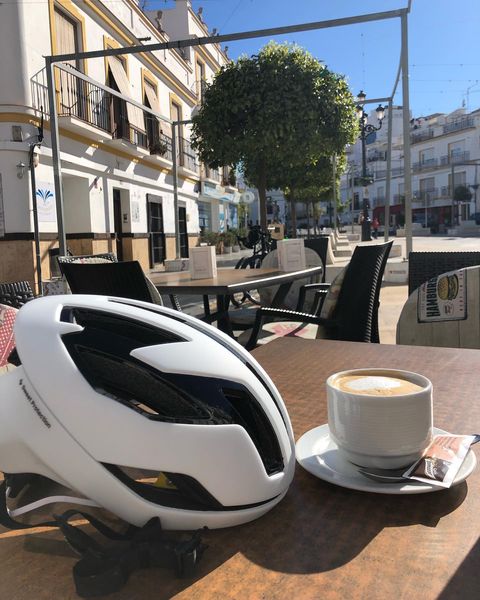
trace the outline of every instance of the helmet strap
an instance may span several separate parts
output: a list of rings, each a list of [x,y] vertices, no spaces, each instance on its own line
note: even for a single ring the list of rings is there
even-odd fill
[[[67,542],[82,558],[73,566],[73,577],[78,595],[85,598],[112,593],[121,589],[135,570],[145,568],[160,567],[173,569],[178,577],[191,577],[195,567],[207,546],[201,543],[201,529],[189,537],[164,532],[158,517],[152,518],[142,527],[128,526],[123,533],[114,530],[103,522],[84,512],[72,508],[61,515],[54,515],[54,520],[33,524],[20,523],[11,518],[6,502],[7,482],[3,480],[0,484],[0,524],[9,529],[23,529],[48,526],[57,527],[61,530]],[[81,529],[70,524],[69,520],[75,515],[79,515],[85,519],[108,540],[118,543],[105,546]]]

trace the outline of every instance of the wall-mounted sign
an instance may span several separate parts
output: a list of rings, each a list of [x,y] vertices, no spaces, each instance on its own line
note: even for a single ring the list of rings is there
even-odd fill
[[[132,222],[136,223],[140,222],[140,205],[138,201],[132,201],[131,204],[131,208]]]
[[[219,231],[224,233],[225,229],[225,216],[224,205],[221,203],[219,206]]]
[[[219,185],[208,182],[201,182],[201,195],[224,201],[233,203],[237,203],[239,200],[239,194],[236,192],[227,192],[224,187]]]
[[[36,196],[38,216],[39,222],[56,222],[56,215],[55,192],[53,183],[47,182],[38,182],[37,185]]]

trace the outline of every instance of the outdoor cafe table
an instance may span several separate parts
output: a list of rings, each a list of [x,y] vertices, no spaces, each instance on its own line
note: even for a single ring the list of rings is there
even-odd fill
[[[192,279],[189,272],[153,273],[149,276],[161,295],[211,295],[217,297],[217,313],[219,317],[218,324],[219,328],[231,334],[231,328],[228,316],[229,299],[233,294],[271,286],[279,285],[279,288],[272,302],[272,307],[278,307],[286,296],[294,280],[307,279],[322,273],[322,265],[285,273],[274,268],[246,269],[218,269],[216,277],[205,279]]]
[[[271,511],[256,521],[238,527],[206,532],[203,537],[208,546],[193,579],[176,579],[168,570],[152,569],[135,572],[121,591],[111,596],[112,600],[143,600],[172,598],[185,600],[226,599],[352,599],[480,599],[480,469],[475,470],[466,481],[450,489],[418,495],[386,495],[355,491],[326,483],[297,466],[294,480],[285,498]],[[395,367],[420,372],[432,380],[434,388],[434,420],[436,426],[456,433],[480,433],[480,410],[478,378],[480,350],[395,346],[286,338],[256,349],[253,354],[272,377],[284,399],[291,417],[296,440],[310,429],[327,421],[324,381],[334,371],[358,367]],[[26,537],[41,540],[62,539],[58,532],[33,530],[0,533],[0,598],[12,600],[67,600],[76,598],[71,573],[75,558],[28,551],[23,547]],[[472,448],[478,455],[478,445]]]

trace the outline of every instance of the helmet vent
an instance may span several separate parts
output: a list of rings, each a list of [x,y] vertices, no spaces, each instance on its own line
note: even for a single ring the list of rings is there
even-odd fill
[[[278,404],[278,402],[271,390],[271,387],[266,383],[264,379],[261,375],[250,363],[246,363],[247,368],[252,372],[252,374],[256,377],[266,390],[273,402],[277,408],[284,423],[286,427],[287,425],[284,415]]]
[[[268,475],[272,475],[283,470],[284,465],[281,451],[277,437],[270,422],[267,418],[264,412],[258,403],[249,393],[246,389],[235,389],[223,388],[223,394],[231,406],[231,414],[234,422],[244,427],[250,436],[259,453]]]
[[[157,472],[110,464],[102,463],[105,468],[125,485],[138,495],[153,503],[160,505],[178,509],[198,511],[230,511],[247,509],[262,505],[272,501],[275,497],[255,503],[246,505],[224,506],[197,480],[190,476],[184,474],[165,472]]]
[[[130,346],[129,352],[136,348],[167,343],[183,342],[187,340],[171,332],[134,319],[96,310],[73,307],[64,307],[61,312],[60,321],[74,323],[84,327],[84,332],[77,332],[63,335],[64,341],[67,336],[80,336],[84,334],[94,343],[98,339],[98,344],[104,347],[107,342],[101,339],[107,336],[113,339],[110,345],[121,343],[121,351],[126,351],[126,347]]]

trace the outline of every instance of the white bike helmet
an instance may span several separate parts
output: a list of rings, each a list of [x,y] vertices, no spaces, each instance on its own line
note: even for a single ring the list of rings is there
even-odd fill
[[[0,378],[0,469],[8,474],[29,473],[42,475],[71,489],[135,526],[141,526],[153,517],[159,517],[165,529],[187,530],[205,526],[216,528],[244,523],[263,515],[283,498],[294,475],[294,444],[290,421],[284,404],[272,381],[251,355],[225,334],[193,317],[156,305],[127,299],[80,295],[46,297],[29,302],[19,312],[15,326],[15,337],[21,366]]]

